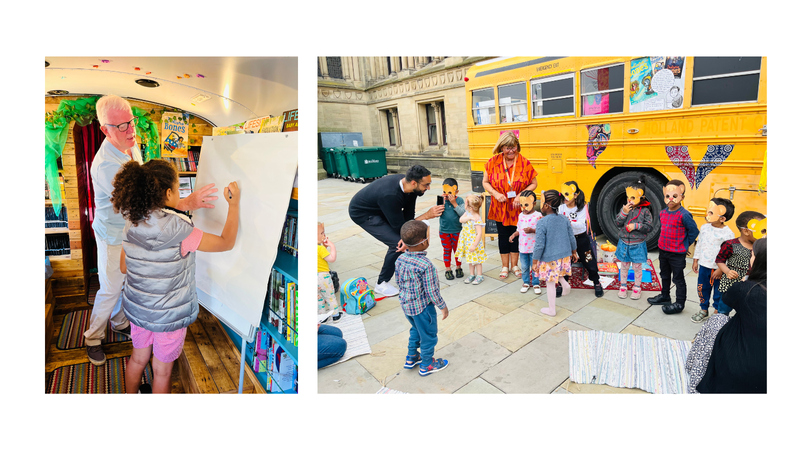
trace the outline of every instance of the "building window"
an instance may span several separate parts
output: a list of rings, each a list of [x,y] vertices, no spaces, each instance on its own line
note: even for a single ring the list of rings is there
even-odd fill
[[[574,74],[566,74],[553,77],[531,80],[531,109],[533,118],[552,117],[574,115],[574,106],[575,102],[574,97]]]
[[[438,137],[436,121],[435,109],[432,103],[426,106],[428,141],[430,146],[438,145]]]
[[[500,123],[517,122],[523,122],[528,120],[527,109],[527,96],[525,82],[510,85],[498,86],[498,94],[501,118]]]
[[[393,116],[390,109],[385,111],[386,114],[389,138],[389,142],[390,146],[395,146],[397,145],[396,141],[395,128]]]
[[[617,113],[623,112],[624,87],[624,63],[613,66],[586,70],[581,72],[581,84],[582,116],[588,116],[600,114]]]
[[[326,57],[326,60],[328,69],[328,73],[329,77],[339,79],[343,79],[343,74],[342,70],[341,57]]]
[[[442,130],[443,144],[441,145],[448,145],[447,132],[445,117],[445,113],[444,102],[439,102],[440,108],[440,114]]]
[[[758,91],[760,76],[761,57],[694,57],[692,106],[729,103],[754,102],[758,100]]]
[[[489,88],[472,91],[472,104],[473,120],[475,125],[494,124],[495,122],[495,101],[493,88]]]

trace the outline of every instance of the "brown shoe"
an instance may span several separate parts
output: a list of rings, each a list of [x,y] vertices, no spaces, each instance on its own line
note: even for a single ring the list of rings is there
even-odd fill
[[[106,363],[106,356],[101,345],[97,345],[95,346],[88,346],[86,351],[89,360],[93,365],[100,366]]]

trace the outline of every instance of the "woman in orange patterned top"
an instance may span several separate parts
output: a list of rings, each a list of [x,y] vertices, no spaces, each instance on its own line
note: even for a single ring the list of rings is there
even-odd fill
[[[493,150],[493,156],[486,162],[483,180],[483,187],[493,198],[488,213],[488,219],[496,221],[498,232],[498,244],[502,262],[500,278],[504,279],[508,276],[509,268],[519,278],[523,274],[518,265],[519,255],[518,238],[509,239],[515,231],[520,210],[518,194],[525,190],[535,190],[537,186],[537,173],[530,162],[520,154],[519,141],[513,132],[506,132],[501,135]]]

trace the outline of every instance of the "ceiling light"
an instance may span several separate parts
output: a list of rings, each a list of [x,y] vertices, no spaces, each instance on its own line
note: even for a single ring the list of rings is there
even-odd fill
[[[157,87],[160,85],[156,81],[147,79],[138,79],[134,81],[139,85],[144,87],[153,88]]]
[[[196,103],[200,103],[206,101],[210,99],[210,96],[202,94],[198,94],[191,98],[192,102]]]

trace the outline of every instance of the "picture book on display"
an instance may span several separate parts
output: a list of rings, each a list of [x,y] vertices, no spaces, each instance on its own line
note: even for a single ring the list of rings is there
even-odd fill
[[[298,306],[297,297],[297,283],[290,279],[280,272],[273,268],[268,285],[267,300],[268,298],[268,323],[274,327],[281,336],[294,345],[297,345],[298,328],[297,313]]]

